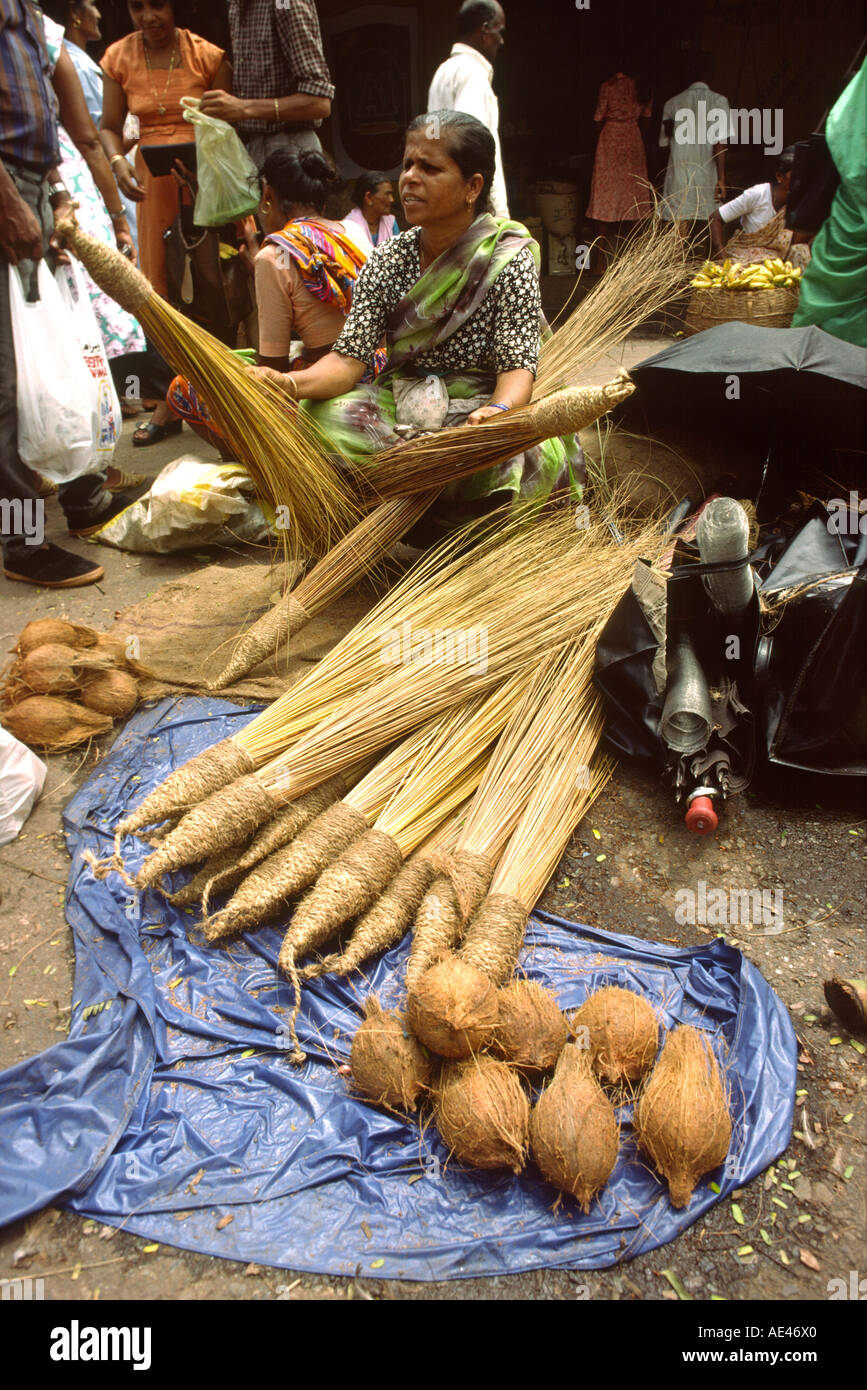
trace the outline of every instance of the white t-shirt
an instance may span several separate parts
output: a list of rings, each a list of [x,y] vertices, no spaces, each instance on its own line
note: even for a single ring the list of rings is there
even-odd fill
[[[763,183],[748,188],[738,197],[722,205],[718,209],[722,221],[729,224],[740,217],[742,230],[749,233],[758,231],[769,223],[775,215],[771,187],[771,183]]]
[[[437,70],[430,85],[427,110],[457,110],[473,115],[485,125],[494,137],[496,149],[496,167],[491,192],[491,204],[494,215],[503,218],[509,215],[499,138],[499,110],[498,101],[492,87],[493,67],[483,54],[468,45],[455,43],[450,56]]]

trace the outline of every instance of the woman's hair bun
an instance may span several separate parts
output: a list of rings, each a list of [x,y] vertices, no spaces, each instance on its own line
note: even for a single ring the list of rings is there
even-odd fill
[[[333,167],[323,153],[315,150],[301,150],[298,155],[298,160],[303,173],[309,178],[317,182],[328,185],[338,181],[338,177]]]

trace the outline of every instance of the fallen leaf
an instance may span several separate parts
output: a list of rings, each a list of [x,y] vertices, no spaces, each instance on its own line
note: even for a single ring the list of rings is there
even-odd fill
[[[867,1050],[862,1042],[856,1039],[850,1039],[851,1046],[860,1054],[864,1055]]]
[[[71,1274],[71,1278],[73,1281],[77,1281],[80,1275],[81,1271],[81,1264],[79,1261],[74,1267]]]
[[[785,1250],[782,1250],[779,1252],[781,1260],[784,1265],[789,1265],[791,1261]]]
[[[797,1222],[800,1224],[804,1224],[812,1220],[812,1216],[808,1213],[802,1213],[797,1216]]]
[[[848,1181],[852,1176],[854,1172],[854,1165],[848,1165],[844,1171],[843,1176],[844,1180]]]
[[[764,1242],[768,1245],[772,1245],[772,1238],[764,1228],[760,1228],[760,1235]]]
[[[383,1267],[385,1262],[384,1258],[380,1258],[370,1263],[370,1269],[378,1269]]]
[[[784,1209],[788,1210],[788,1204],[782,1199],[776,1196],[775,1196],[770,1200],[778,1206]]]
[[[423,1174],[416,1174],[408,1179],[408,1184],[411,1185],[421,1180]]]
[[[601,840],[601,834],[597,829],[592,829],[591,833],[597,840]]]
[[[367,1239],[370,1240],[372,1237],[372,1233],[370,1228],[366,1220],[362,1220],[360,1224],[361,1225],[361,1229]]]
[[[709,1185],[711,1191],[712,1191],[719,1196],[721,1190],[719,1186],[716,1182],[711,1182]]]
[[[193,1195],[197,1195],[196,1190],[204,1175],[204,1169],[200,1168],[196,1174],[187,1186],[186,1190]]]
[[[733,1203],[731,1208],[733,1217],[738,1225],[744,1225],[744,1217],[740,1207],[737,1203]]]
[[[159,1243],[152,1243],[142,1247],[142,1253],[152,1253],[156,1252],[159,1248]]]
[[[843,1117],[843,1123],[848,1125],[851,1121],[854,1116],[854,1112],[851,1112]]]
[[[607,855],[601,854],[596,856],[596,862],[599,863],[603,862],[607,859]]]
[[[251,1263],[244,1269],[244,1276],[255,1276],[261,1273],[260,1267],[255,1263]]]
[[[692,1301],[691,1296],[687,1291],[679,1278],[674,1271],[668,1269],[661,1271],[661,1275],[666,1279],[674,1290],[680,1300]]]
[[[815,1272],[819,1272],[821,1267],[818,1260],[810,1251],[800,1248],[799,1253],[800,1262]]]
[[[834,1046],[840,1045],[843,1041],[841,1037],[837,1036],[829,1038],[829,1045]]]
[[[172,980],[168,985],[168,989],[172,989],[176,987],[182,983],[183,977],[179,976]]]
[[[746,1256],[754,1253],[754,1248],[750,1245],[744,1245],[737,1250],[738,1256]]]
[[[225,1229],[234,1219],[233,1214],[227,1214],[216,1223],[216,1229],[219,1230]]]
[[[247,1059],[253,1056],[255,1052],[255,1048],[251,1048],[244,1051],[241,1055],[241,1059]]]

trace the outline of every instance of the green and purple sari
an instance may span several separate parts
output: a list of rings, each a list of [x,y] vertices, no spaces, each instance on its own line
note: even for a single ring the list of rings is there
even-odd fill
[[[361,312],[367,334],[353,334],[353,314],[333,350],[368,360],[373,342],[370,333],[384,331],[388,362],[376,380],[334,399],[302,405],[338,456],[375,475],[375,454],[402,441],[396,426],[436,429],[462,424],[470,413],[491,400],[499,371],[512,370],[515,361],[537,359],[540,341],[551,335],[540,309],[538,286],[538,246],[522,224],[481,215],[455,245],[437,259],[427,270],[419,274],[417,243],[410,233],[394,239],[372,255],[389,257],[361,273],[352,310]],[[584,475],[582,450],[575,437],[553,439],[447,489],[443,497],[465,504],[488,498],[545,501],[554,492],[568,489],[580,499]],[[484,342],[486,321],[495,325],[490,334],[507,347],[498,367],[490,341]],[[532,253],[536,272],[528,278],[529,260],[523,257],[521,278],[512,262],[527,247]],[[510,358],[509,317],[515,322],[518,359]],[[508,271],[489,306],[485,305],[503,271]],[[529,336],[533,338],[531,353],[526,350]]]

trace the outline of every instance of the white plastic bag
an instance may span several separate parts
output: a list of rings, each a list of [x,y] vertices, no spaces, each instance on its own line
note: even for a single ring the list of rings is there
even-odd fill
[[[16,839],[43,787],[47,770],[46,766],[33,752],[4,729],[0,728],[0,846]]]
[[[258,542],[269,536],[269,526],[255,495],[255,487],[249,474],[240,463],[207,463],[192,455],[178,457],[161,471],[147,494],[128,507],[96,533],[94,540],[125,550],[143,553],[166,553],[192,549],[205,544],[230,545],[237,541]]]
[[[248,215],[258,207],[260,196],[258,171],[236,131],[225,121],[202,114],[199,99],[186,97],[181,99],[185,119],[194,126],[195,136],[198,188],[193,215],[194,223],[201,227],[219,227]]]
[[[110,371],[109,362],[102,334],[80,266],[74,259],[69,265],[58,267],[55,277],[63,300],[71,317],[84,362],[90,375],[92,410],[91,426],[92,434],[92,449],[91,466],[94,471],[108,468],[111,464],[122,427],[121,407]]]
[[[91,471],[93,446],[91,378],[80,349],[74,326],[55,280],[43,259],[37,270],[38,302],[27,303],[19,274],[13,265],[9,267],[10,308],[17,377],[18,447],[21,461],[55,483],[63,483]]]

